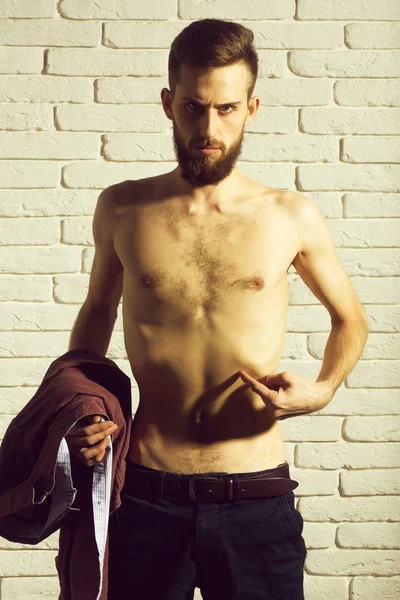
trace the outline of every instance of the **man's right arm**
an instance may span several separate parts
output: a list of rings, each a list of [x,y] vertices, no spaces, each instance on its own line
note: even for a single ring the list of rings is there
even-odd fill
[[[79,349],[91,350],[99,355],[106,356],[112,333],[117,316],[117,310],[122,294],[123,267],[114,248],[115,215],[113,201],[116,186],[112,186],[102,191],[98,198],[92,224],[95,252],[89,282],[88,294],[78,314],[71,333],[68,350]]]

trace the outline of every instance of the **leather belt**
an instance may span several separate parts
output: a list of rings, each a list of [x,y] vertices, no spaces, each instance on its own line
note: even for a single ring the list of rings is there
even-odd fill
[[[234,478],[230,475],[222,475],[214,478],[201,476],[191,475],[187,477],[178,476],[171,473],[164,473],[164,477],[159,473],[144,471],[127,466],[125,483],[122,492],[132,496],[148,499],[161,499],[161,490],[164,496],[174,496],[178,501],[189,502],[193,501],[204,502],[227,501],[234,501]],[[288,493],[298,487],[299,483],[290,478],[289,466],[285,463],[266,473],[252,477],[246,476],[238,476],[240,498],[251,498],[277,496]]]

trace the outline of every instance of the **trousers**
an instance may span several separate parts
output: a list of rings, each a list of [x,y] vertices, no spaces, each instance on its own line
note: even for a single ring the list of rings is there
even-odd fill
[[[272,469],[243,473],[214,472],[190,474],[174,474],[150,468],[127,460],[125,482],[122,490],[120,507],[110,515],[109,531],[108,600],[193,600],[195,587],[199,587],[203,600],[304,600],[303,580],[304,564],[307,552],[303,536],[303,518],[294,505],[295,496],[292,490],[273,495],[240,498],[240,490],[245,488],[243,482],[253,479],[258,481],[288,472],[288,463],[283,463]],[[217,486],[228,477],[234,482],[234,492],[232,500],[200,500],[186,490],[197,488],[187,484],[198,481],[212,491],[211,482]]]

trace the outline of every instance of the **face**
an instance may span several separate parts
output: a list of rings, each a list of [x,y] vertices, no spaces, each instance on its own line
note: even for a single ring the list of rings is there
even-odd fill
[[[175,152],[180,169],[181,176],[194,188],[217,184],[231,173],[241,152],[245,126],[254,118],[259,104],[259,98],[253,98],[247,104],[247,94],[249,72],[244,63],[237,63],[228,67],[216,68],[207,73],[186,65],[181,65],[181,80],[175,91],[174,97],[165,87],[162,91],[163,106],[166,114],[173,122],[173,139]],[[201,152],[197,146],[218,148],[215,152],[207,154]]]

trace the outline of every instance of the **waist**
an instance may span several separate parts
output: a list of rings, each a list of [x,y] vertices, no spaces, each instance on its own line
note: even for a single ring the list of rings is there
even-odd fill
[[[298,482],[290,478],[289,464],[285,461],[273,468],[257,471],[228,473],[215,471],[200,473],[174,473],[148,467],[127,459],[125,481],[121,495],[126,495],[152,500],[167,500],[186,503],[194,501],[206,502],[225,501],[236,501],[242,498],[251,498],[282,495],[290,492],[298,486]]]

